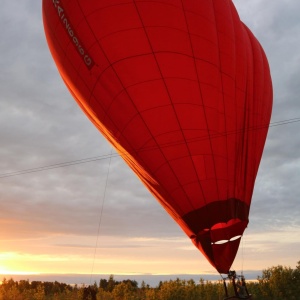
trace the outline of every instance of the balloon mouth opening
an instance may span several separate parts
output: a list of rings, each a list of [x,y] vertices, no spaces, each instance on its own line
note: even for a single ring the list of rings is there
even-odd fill
[[[215,242],[211,242],[212,245],[220,245],[230,242],[240,239],[242,236],[243,235],[239,235],[235,236],[227,240],[220,240]]]
[[[226,222],[222,222],[215,224],[210,228],[205,228],[200,231],[197,235],[192,235],[191,238],[195,240],[200,242],[206,240],[209,244],[214,245],[222,245],[230,242],[234,242],[239,240],[242,236],[245,228],[248,222],[237,218],[234,218],[225,223]]]
[[[229,220],[227,223],[219,223],[212,226],[211,230],[211,234],[212,238],[211,243],[213,245],[220,245],[235,241],[241,238],[244,230],[244,228],[240,226],[244,222],[238,218],[237,218]],[[218,231],[223,233],[221,234],[213,234],[219,232]]]

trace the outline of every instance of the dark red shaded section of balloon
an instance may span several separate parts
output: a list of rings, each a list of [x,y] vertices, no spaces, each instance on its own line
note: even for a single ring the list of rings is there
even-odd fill
[[[249,210],[255,181],[267,134],[272,108],[272,86],[269,67],[264,51],[249,29],[241,22],[232,2],[228,0],[213,0],[201,1],[187,0],[133,1],[115,0],[63,1],[43,0],[43,19],[48,44],[61,76],[75,99],[89,118],[114,147],[150,191],[218,271],[226,273],[233,262],[237,251],[241,236],[248,223]]]
[[[201,250],[212,264],[215,265],[219,272],[227,274],[230,266],[234,258],[240,242],[240,238],[244,231],[248,223],[249,207],[243,202],[237,199],[228,199],[221,201],[216,201],[196,210],[190,212],[182,217],[182,219],[193,233],[190,237],[197,248]]]

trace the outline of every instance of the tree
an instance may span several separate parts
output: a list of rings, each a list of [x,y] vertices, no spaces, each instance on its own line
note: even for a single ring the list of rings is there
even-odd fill
[[[185,288],[186,282],[185,280],[181,280],[178,278],[175,280],[171,280],[167,282],[162,283],[162,284],[159,289],[158,295],[158,299],[163,300],[183,300],[187,299],[186,296],[186,292]]]
[[[45,294],[44,287],[42,283],[39,283],[35,289],[34,298],[32,299],[37,300],[45,300],[46,298],[45,299]]]
[[[114,288],[114,287],[119,283],[114,280],[114,276],[112,275],[110,275],[107,285],[107,291],[112,292]]]
[[[112,296],[113,294],[115,300],[135,300],[137,295],[137,286],[135,286],[129,279],[128,281],[124,281],[117,285],[115,287],[112,293]]]
[[[289,267],[286,267],[279,265],[278,266],[269,268],[262,271],[262,277],[258,277],[261,292],[261,296],[265,299],[270,299],[274,300],[279,299],[277,300],[293,299],[296,295],[294,294],[296,289],[295,271]]]

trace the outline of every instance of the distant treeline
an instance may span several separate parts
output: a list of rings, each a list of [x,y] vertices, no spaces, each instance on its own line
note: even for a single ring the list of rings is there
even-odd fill
[[[3,279],[0,288],[0,300],[222,300],[224,297],[224,292],[223,281],[215,282],[205,281],[201,278],[198,283],[193,280],[183,280],[179,279],[161,282],[157,287],[151,287],[144,282],[139,287],[137,282],[133,280],[116,281],[112,274],[109,279],[101,279],[98,284],[87,286],[69,285],[64,283],[54,282],[47,282],[23,280],[15,281],[12,279]],[[257,278],[257,281],[247,283],[248,292],[253,295],[252,299],[267,300],[300,300],[300,260],[295,269],[288,267],[280,266],[272,267],[262,271],[262,275]],[[233,287],[228,283],[228,289],[229,293],[233,294]]]

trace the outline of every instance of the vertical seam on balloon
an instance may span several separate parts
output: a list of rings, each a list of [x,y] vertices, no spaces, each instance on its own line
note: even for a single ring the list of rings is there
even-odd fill
[[[248,163],[246,159],[245,159],[248,155],[248,138],[246,138],[246,131],[250,129],[249,126],[248,113],[247,115],[248,107],[248,103],[249,93],[249,89],[251,89],[251,86],[249,86],[249,63],[251,63],[252,67],[253,69],[253,56],[250,55],[253,51],[250,50],[250,48],[247,52],[247,66],[246,64],[247,72],[247,76],[245,92],[246,92],[246,97],[244,105],[244,120],[242,129],[243,143],[242,152],[242,156],[244,164],[244,168],[242,168],[242,170],[244,169],[244,174],[242,174],[244,179],[244,200],[246,200],[246,196],[247,192],[246,188],[247,186],[247,177]],[[244,27],[246,34],[248,42],[252,50],[252,47],[249,35],[246,28]],[[250,78],[252,82],[252,94],[253,92],[253,77],[252,79],[250,75]]]
[[[236,142],[235,150],[235,154],[234,179],[234,188],[233,193],[234,191],[234,197],[237,197],[240,193],[239,188],[237,191],[236,184],[237,186],[238,176],[237,167],[240,163],[241,164],[238,153],[242,152],[243,143],[238,142],[238,138],[242,133],[240,128],[239,130],[238,114],[238,110],[236,109],[235,112],[235,132],[236,130],[235,139],[235,144]],[[235,75],[235,82],[234,80],[235,86],[235,102],[236,108],[238,107],[238,99],[236,94],[237,84],[236,82],[237,76]],[[237,73],[237,67],[238,63],[236,58],[235,63],[235,73],[236,75]],[[232,16],[232,11],[235,7],[231,6],[231,14]],[[244,46],[244,51],[247,56],[247,51]],[[235,44],[235,50],[237,54],[237,47]],[[242,91],[246,96],[246,90]],[[236,30],[235,32],[235,36],[236,38],[240,38],[241,37],[236,37]],[[241,22],[240,18],[238,22]],[[246,63],[246,69],[247,67],[247,61]],[[247,84],[247,81],[244,83]],[[240,29],[243,30],[243,28]],[[244,38],[244,34],[243,37]],[[244,39],[243,40],[244,43]]]
[[[216,28],[215,26],[217,38],[218,44],[219,46],[219,37],[217,25],[216,20],[217,20],[216,15],[214,1],[210,2],[212,3],[213,11],[215,20]],[[217,182],[217,177],[216,164],[214,159],[214,169],[216,178],[216,182],[218,193],[218,198],[220,199],[219,189],[218,180]],[[220,77],[222,84],[222,90],[223,92],[223,79],[222,75],[223,73],[221,69],[221,65],[220,50],[218,51],[219,55],[220,71]],[[224,96],[222,92],[223,103],[223,107],[224,105]],[[213,148],[211,143],[211,150],[213,154]],[[227,154],[228,152],[228,147],[226,146],[227,150]],[[226,145],[227,145],[227,137],[226,139]],[[212,157],[214,157],[213,155]],[[226,130],[225,131],[226,133]]]
[[[246,46],[249,41],[248,34],[245,35],[246,31],[244,26],[242,23],[241,29],[243,36],[243,41],[245,45],[245,51],[244,49],[245,57],[245,73],[246,77],[244,89],[242,92],[244,93],[243,110],[243,118],[237,126],[240,125],[242,126],[236,128],[237,135],[241,135],[241,141],[238,145],[238,149],[237,153],[242,154],[238,156],[241,157],[238,161],[238,169],[246,173],[245,164],[244,154],[245,150],[245,134],[247,130],[246,127],[247,127],[246,123],[247,115],[247,103],[249,88],[248,89],[249,83],[249,78],[248,74],[249,70],[249,50]],[[243,178],[244,180],[243,186],[246,187],[246,174],[242,174],[235,172],[235,187],[238,182],[238,190],[234,192],[236,193],[244,199],[246,194],[245,188],[244,188],[241,196],[241,191],[240,187],[241,187],[239,176]]]
[[[238,55],[237,46],[237,42],[236,37],[237,33],[235,27],[235,23],[233,19],[233,15],[232,10],[233,10],[233,6],[230,6],[230,11],[232,23],[232,26],[234,34],[234,58],[235,56],[234,62],[235,66],[234,71],[235,72],[234,75],[234,99],[235,107],[237,107],[237,96],[236,92],[237,86],[236,80],[237,76],[237,53]],[[233,167],[234,177],[233,194],[232,196],[236,198],[236,193],[235,189],[236,183],[236,162]],[[237,131],[238,113],[236,108],[235,110],[235,126],[234,131]],[[236,146],[237,142],[237,138],[238,134],[237,133],[234,137],[235,144],[234,151],[235,151],[234,155],[235,159],[237,155],[237,150]]]
[[[235,23],[233,19],[233,11],[232,13],[233,7],[234,6],[230,5],[230,9],[229,9],[231,17],[234,40],[234,58],[235,56],[234,63],[235,64],[234,73],[234,100],[235,105],[237,108],[237,96],[236,92],[237,86],[236,80],[237,74],[237,53],[238,55],[237,46],[237,42],[236,37],[237,33],[235,27]],[[237,146],[238,134],[237,130],[238,124],[238,112],[236,108],[235,110],[235,126],[234,131],[237,132],[234,136],[235,141],[235,145],[234,150],[235,151],[234,155],[235,159],[237,155],[237,150],[238,144]],[[234,176],[233,194],[234,195],[230,196],[236,198],[236,190],[237,170],[236,163],[235,163],[233,168]]]
[[[255,74],[256,64],[255,59],[256,61],[254,51],[256,51],[254,46],[253,43],[252,37],[247,30],[252,51],[251,52],[253,73],[252,80],[252,91],[253,101],[249,101],[248,103],[251,104],[251,109],[254,113],[255,111],[256,102],[255,95],[256,91]],[[251,128],[249,131],[248,135],[250,134],[252,137],[253,133],[253,128],[257,127],[255,125],[256,121],[253,117],[249,117],[247,126],[244,128]],[[251,185],[254,184],[255,179],[253,171],[247,175],[250,177],[251,181]],[[255,149],[254,153],[257,153],[256,152],[257,139],[251,139],[251,140],[255,145],[253,148]],[[248,140],[247,147],[247,156],[248,158],[249,148],[249,139],[246,140]],[[256,162],[256,158],[254,155],[254,159]],[[251,195],[249,195],[249,199],[251,199]],[[249,153],[252,154],[253,156],[253,153]],[[248,163],[247,166],[248,168]]]
[[[183,1],[181,0],[181,4],[183,12],[187,30],[187,32],[189,39],[192,56],[194,64],[194,70],[196,75],[198,86],[198,87],[202,102],[203,112],[205,117],[205,121],[208,134],[208,138],[211,145],[210,136],[210,132],[209,132],[207,120],[205,112],[205,108],[203,102],[203,97],[199,76],[197,69],[196,60],[193,46],[191,36],[187,19],[186,11],[184,5]],[[195,173],[198,179],[198,182],[200,186],[204,203],[206,205],[203,207],[206,207],[207,202],[205,196],[201,181],[201,180],[199,177],[199,175],[194,165],[192,158],[191,157],[192,164],[194,167]],[[191,154],[190,149],[189,152]]]
[[[178,126],[182,134],[183,139],[185,140],[185,144],[188,151],[190,153],[189,149],[187,146],[187,142],[183,132],[181,128],[180,127],[180,122],[174,106],[172,102],[172,99],[168,88],[166,82],[164,78],[155,53],[153,48],[147,31],[141,16],[140,13],[138,6],[135,0],[133,0],[134,4],[139,17],[149,44],[149,48],[150,47],[155,61],[160,73],[161,79],[163,82],[170,101],[171,106],[172,104],[174,114],[178,123]],[[166,158],[163,152],[161,151],[162,154],[165,158],[169,166],[178,182],[179,185],[180,181],[170,164],[169,162]],[[194,207],[190,201],[186,192],[184,189],[182,189],[191,206]],[[157,144],[156,140],[155,141]]]
[[[224,89],[223,74],[225,74],[222,69],[222,61],[220,55],[220,51],[219,53],[219,60],[221,72],[222,89],[223,101],[224,117],[225,131],[223,132],[228,132],[228,128],[226,118],[228,110],[226,110],[226,105],[224,95]],[[232,5],[227,1],[226,0],[225,5],[227,5],[227,11],[229,11],[231,23],[231,27],[233,35],[233,41],[235,42],[235,28],[234,25],[232,11]],[[228,135],[226,135],[226,139],[227,163],[227,180],[228,178],[229,166],[228,155],[229,151],[228,146],[229,141],[228,140]],[[230,76],[234,81],[234,91],[235,103],[236,101],[236,71],[235,74],[234,78]],[[233,50],[236,54],[236,43],[235,43],[234,44],[234,48]],[[218,42],[219,40],[219,31],[217,30]],[[234,71],[236,70],[236,60],[234,59],[235,66]],[[229,197],[228,192],[228,188],[226,192],[227,194],[227,198]],[[236,118],[236,122],[235,122],[237,125],[237,117]],[[226,22],[228,19],[230,18],[226,18]],[[234,112],[236,112],[236,116],[237,116],[237,111]]]

